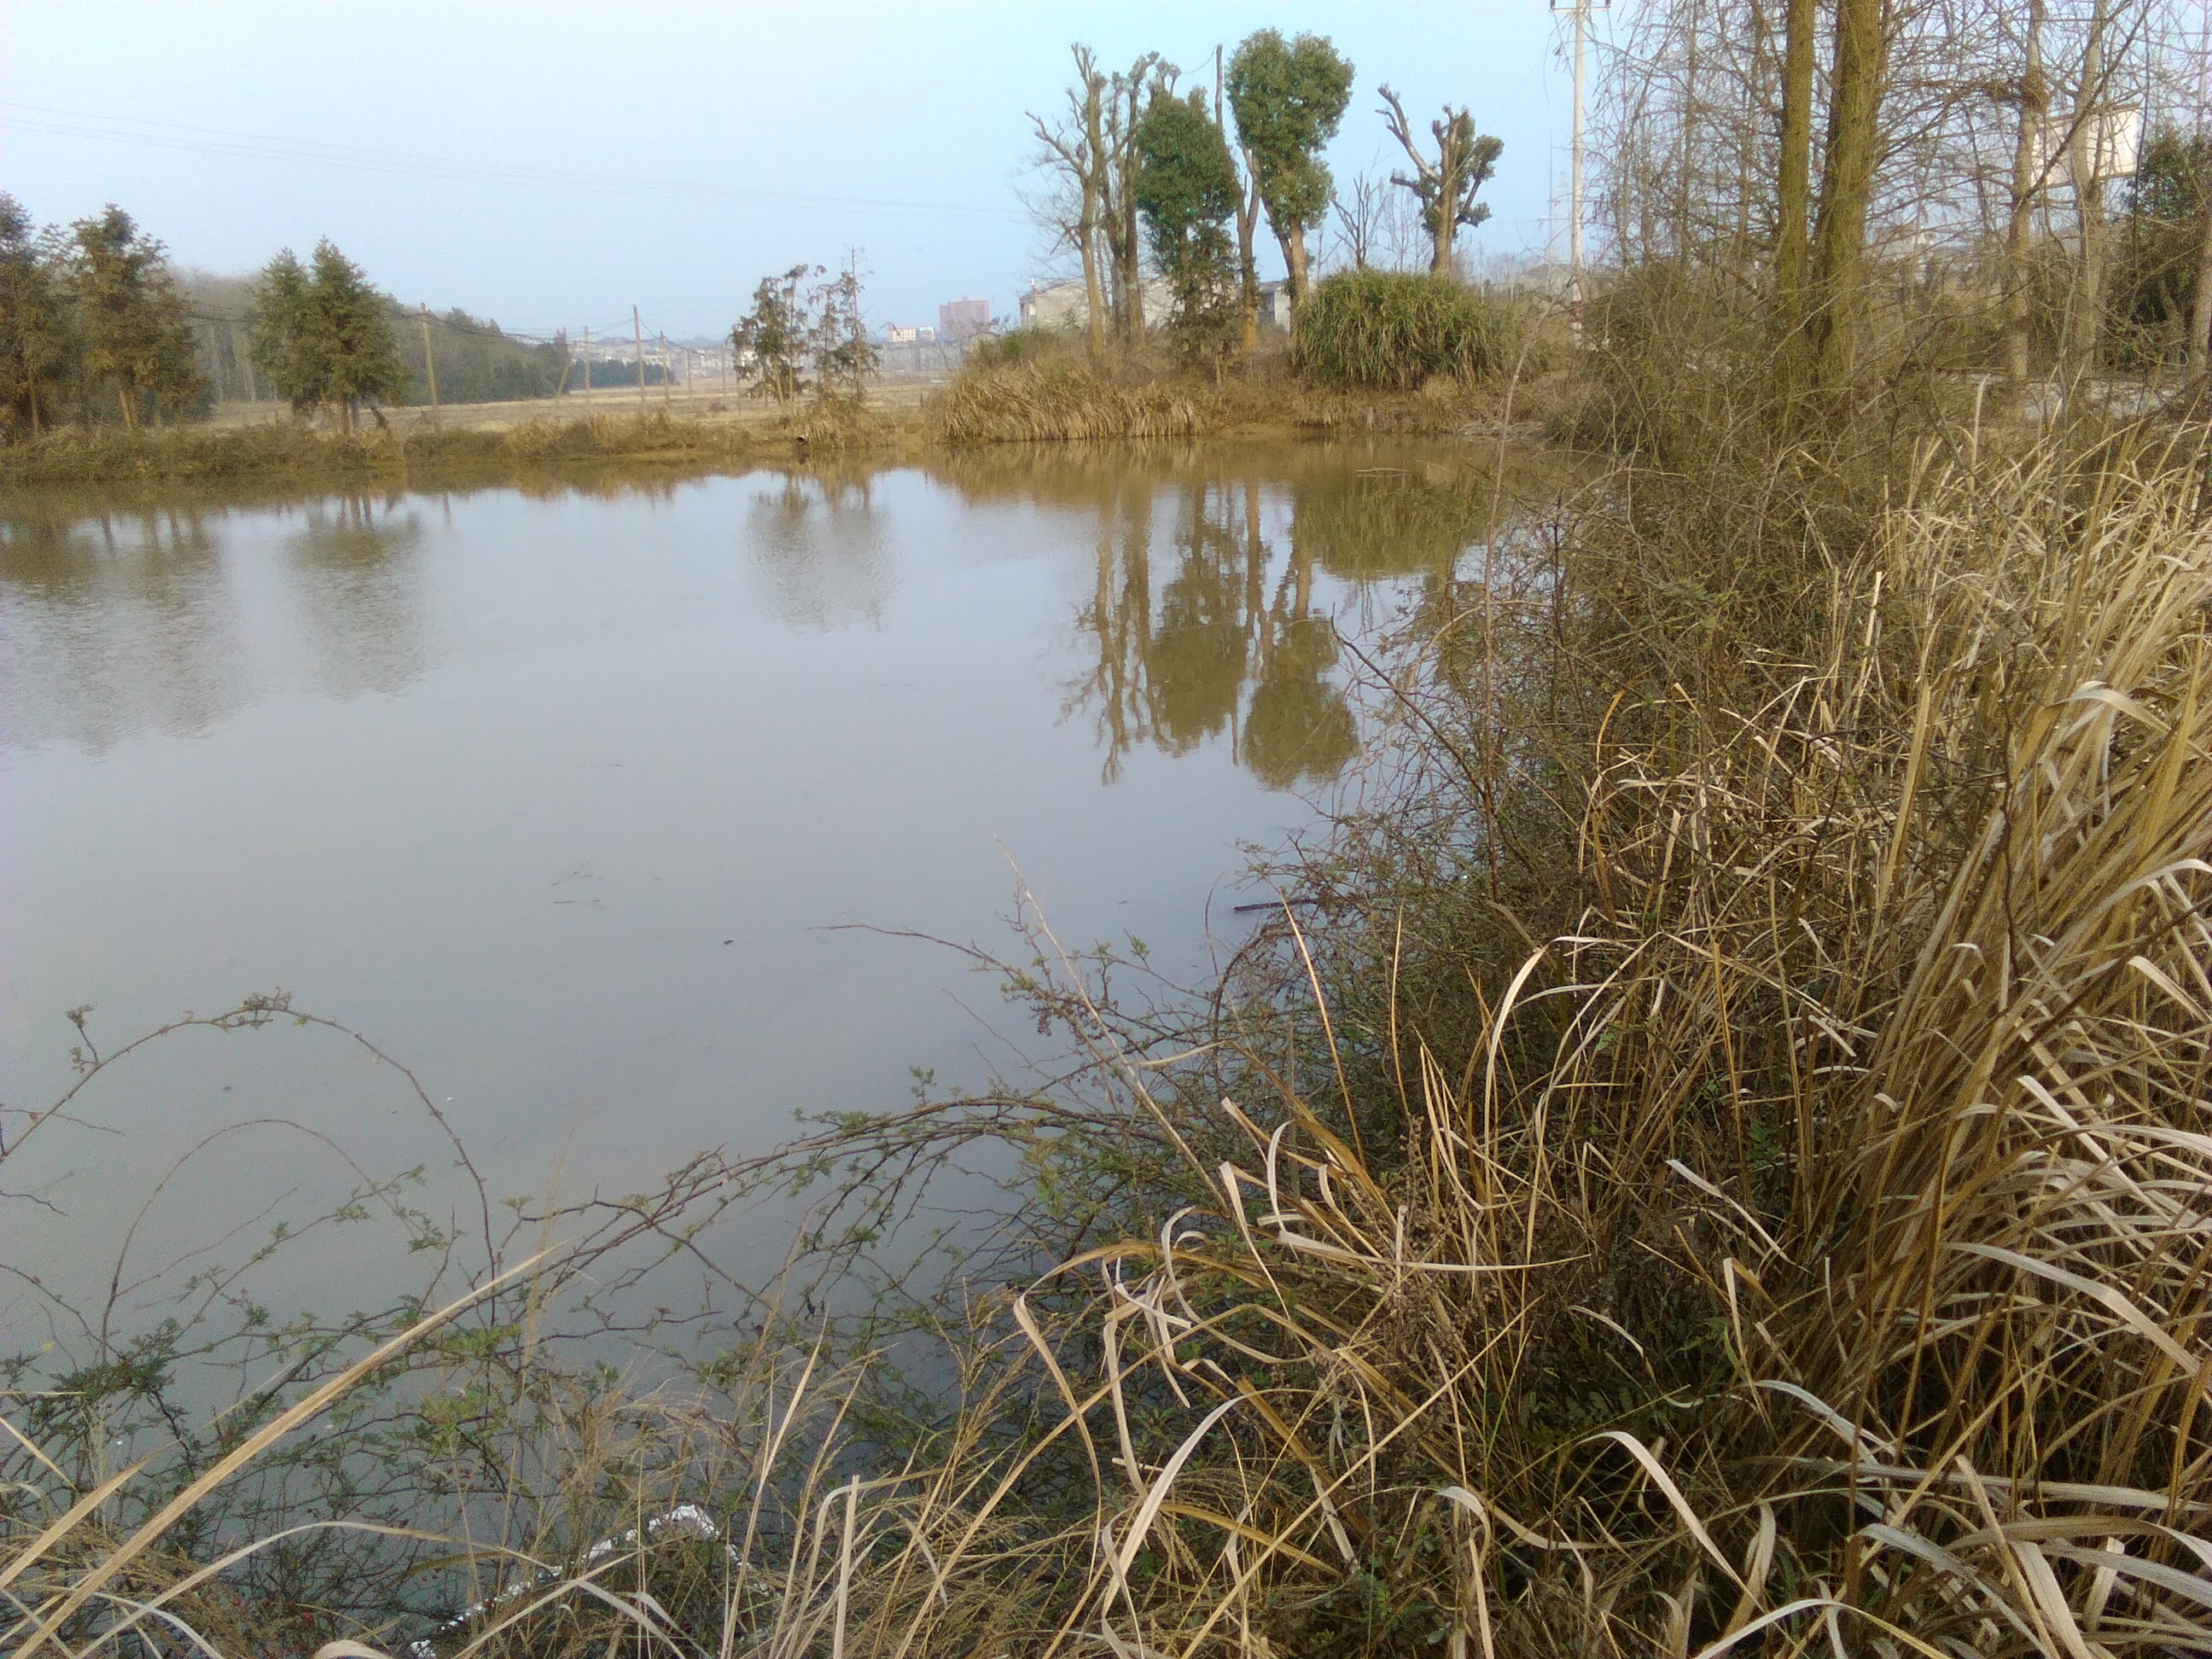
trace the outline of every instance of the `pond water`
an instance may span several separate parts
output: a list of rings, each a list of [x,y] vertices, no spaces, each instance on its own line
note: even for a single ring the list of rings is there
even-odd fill
[[[500,1193],[643,1187],[696,1147],[762,1148],[791,1132],[794,1114],[898,1106],[918,1066],[957,1086],[1019,1064],[1019,1023],[961,957],[914,934],[1018,949],[1004,923],[1024,881],[1063,941],[1140,937],[1170,976],[1195,981],[1220,941],[1242,937],[1244,851],[1308,824],[1362,736],[1337,637],[1369,635],[1442,579],[1480,533],[1466,452],[1279,446],[963,457],[924,467],[587,480],[229,504],[205,498],[126,506],[16,498],[0,511],[0,1091],[9,1139],[70,1084],[75,1007],[103,1050],[175,1016],[274,988],[362,1032],[420,1076]],[[127,1058],[5,1165],[0,1223],[15,1261],[102,1261],[179,1158],[146,1226],[174,1242],[266,1218],[350,1173],[450,1162],[392,1072],[328,1030],[177,1036]]]

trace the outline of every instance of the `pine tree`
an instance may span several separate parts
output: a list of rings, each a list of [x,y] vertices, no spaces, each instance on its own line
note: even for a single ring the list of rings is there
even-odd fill
[[[252,356],[256,366],[298,412],[321,408],[341,430],[350,434],[358,408],[396,398],[410,388],[413,376],[399,354],[392,301],[371,288],[362,270],[326,239],[317,244],[311,267],[304,267],[289,249],[281,252],[263,271],[252,314]]]
[[[314,250],[310,289],[316,325],[313,337],[323,350],[328,397],[339,411],[343,429],[351,432],[357,408],[398,398],[410,387],[414,377],[399,354],[391,302],[369,286],[362,271],[325,238]]]

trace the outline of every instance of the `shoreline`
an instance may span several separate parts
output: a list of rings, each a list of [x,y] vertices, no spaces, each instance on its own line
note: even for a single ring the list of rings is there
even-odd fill
[[[785,411],[763,407],[576,412],[549,406],[544,415],[514,416],[529,405],[485,405],[482,417],[447,416],[436,425],[415,410],[379,429],[343,434],[284,417],[209,422],[136,432],[70,430],[0,451],[0,495],[56,488],[238,483],[340,484],[598,464],[705,470],[870,454],[904,460],[934,453],[995,447],[1173,440],[1319,440],[1393,436],[1472,442],[1540,440],[1558,396],[1553,387],[1449,385],[1411,392],[1326,392],[1273,375],[1216,383],[1167,377],[1126,386],[1083,370],[1017,369],[980,375],[945,388],[890,387],[888,396],[858,405],[822,401]]]

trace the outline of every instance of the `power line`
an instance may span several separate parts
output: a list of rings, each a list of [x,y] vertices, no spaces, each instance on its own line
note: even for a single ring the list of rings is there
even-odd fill
[[[775,191],[680,180],[605,175],[500,162],[472,161],[103,114],[12,100],[0,100],[5,125],[17,131],[160,149],[181,149],[247,160],[297,163],[434,179],[483,183],[672,200],[715,199],[748,205],[824,210],[859,209],[963,214],[1023,221],[1028,216],[1011,209],[899,198],[843,197]]]

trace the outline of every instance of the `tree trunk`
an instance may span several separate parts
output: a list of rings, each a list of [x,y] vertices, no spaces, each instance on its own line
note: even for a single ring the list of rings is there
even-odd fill
[[[1256,170],[1249,149],[1243,151],[1248,186],[1239,196],[1237,210],[1241,313],[1240,343],[1248,351],[1256,345],[1258,294],[1254,242],[1259,209]]]
[[[1087,180],[1085,186],[1085,202],[1078,232],[1085,287],[1089,350],[1094,358],[1103,354],[1104,341],[1103,307],[1098,258],[1097,217],[1097,191]]]
[[[2045,11],[2044,0],[2029,0],[2023,67],[2018,94],[2019,114],[2013,161],[2006,251],[2005,351],[2008,392],[2015,412],[2024,407],[2031,368],[2030,247],[2034,200],[2044,182],[2038,175],[2038,140],[2047,118],[2048,95],[2042,69],[2040,37]]]
[[[2106,0],[2094,0],[2086,38],[2069,143],[2069,165],[2074,177],[2080,245],[2074,299],[2068,330],[2067,375],[2069,388],[2094,371],[2101,330],[2102,313],[2104,214],[2101,167],[2105,158],[2099,154],[2105,77],[2103,41],[2106,16]]]
[[[123,420],[126,433],[135,433],[137,428],[137,414],[131,386],[126,381],[118,378],[118,398]]]
[[[2190,311],[2189,335],[2185,357],[2187,377],[2192,386],[2204,380],[2208,359],[2208,336],[2212,334],[2212,180],[2205,180],[2204,211],[2196,283]]]
[[[1864,281],[1866,223],[1876,160],[1886,43],[1882,25],[1882,0],[1837,0],[1835,66],[1820,209],[1814,235],[1812,295],[1816,308],[1808,319],[1814,383],[1824,391],[1841,390],[1850,379],[1856,319]]]
[[[1812,217],[1810,195],[1810,142],[1815,50],[1816,0],[1786,0],[1775,263],[1776,302],[1783,330],[1791,335],[1802,326],[1808,230]]]
[[[1306,227],[1301,222],[1292,221],[1285,228],[1285,233],[1279,238],[1285,256],[1288,286],[1293,316],[1305,301],[1308,285],[1308,252],[1305,241]]]

